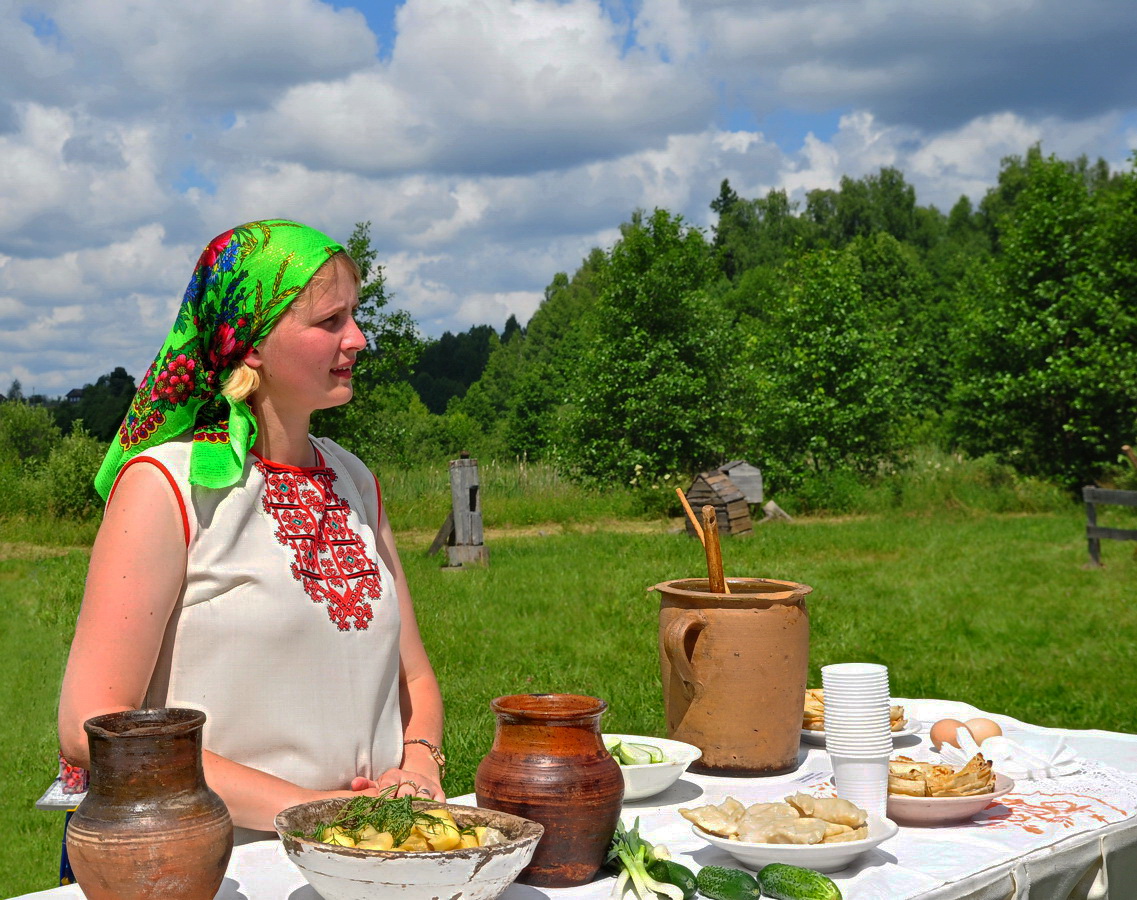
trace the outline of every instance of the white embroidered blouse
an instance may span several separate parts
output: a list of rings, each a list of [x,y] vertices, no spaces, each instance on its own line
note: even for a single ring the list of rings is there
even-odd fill
[[[164,473],[182,504],[188,555],[184,587],[169,621],[145,702],[147,706],[183,706],[205,711],[204,748],[316,791],[346,789],[355,775],[373,778],[401,762],[403,746],[399,698],[399,612],[394,580],[376,549],[381,498],[376,480],[362,462],[329,439],[313,439],[319,464],[309,469],[285,466],[248,454],[243,481],[226,491],[188,485],[191,439],[188,435],[142,453],[127,465],[153,464]]]

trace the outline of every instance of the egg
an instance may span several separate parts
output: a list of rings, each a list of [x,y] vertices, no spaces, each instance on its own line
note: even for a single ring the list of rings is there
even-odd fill
[[[964,722],[965,726],[971,733],[977,744],[981,745],[988,738],[1002,735],[1002,729],[995,721],[985,718],[975,718]]]
[[[934,749],[938,751],[943,744],[947,743],[959,747],[956,737],[957,730],[966,727],[963,722],[953,719],[942,719],[933,724],[930,729],[929,736]]]

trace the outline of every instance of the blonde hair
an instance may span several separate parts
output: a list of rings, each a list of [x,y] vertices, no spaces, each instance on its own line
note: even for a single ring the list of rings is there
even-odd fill
[[[344,251],[338,251],[327,259],[316,271],[300,293],[285,311],[285,315],[293,310],[303,311],[313,300],[317,292],[335,283],[344,268],[351,272],[357,291],[362,283],[361,273],[355,261]],[[260,376],[256,369],[249,367],[243,359],[237,361],[224,381],[220,391],[222,395],[236,401],[244,400],[260,387]]]

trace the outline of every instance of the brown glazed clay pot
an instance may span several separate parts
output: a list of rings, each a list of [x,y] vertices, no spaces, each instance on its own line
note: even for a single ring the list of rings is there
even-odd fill
[[[648,589],[660,591],[659,652],[664,701],[669,737],[700,747],[703,756],[690,769],[709,774],[764,775],[792,769],[797,763],[809,658],[809,621],[805,598],[813,589],[804,584],[755,578],[727,578],[731,594],[710,593],[707,578],[666,581]]]
[[[233,827],[226,805],[205,783],[202,762],[202,731],[206,714],[190,709],[162,708],[125,711],[95,717],[85,722],[91,757],[90,787],[67,827],[66,846],[72,869],[87,900],[142,900],[148,898],[178,900],[212,900],[222,882],[233,844]]]
[[[598,721],[608,704],[597,698],[567,694],[523,694],[499,697],[490,704],[497,717],[493,746],[477,768],[475,786],[478,805],[524,817],[542,824],[546,830],[531,861],[518,878],[520,882],[543,887],[570,887],[588,882],[602,866],[620,814],[624,785],[620,767],[603,745]]]

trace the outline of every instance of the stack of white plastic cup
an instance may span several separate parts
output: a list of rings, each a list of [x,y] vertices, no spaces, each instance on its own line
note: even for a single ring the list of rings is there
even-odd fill
[[[890,719],[890,693],[887,666],[867,663],[842,663],[823,667],[825,743],[834,770],[834,782],[839,796],[876,815],[885,816],[887,803],[888,765],[893,746]]]

